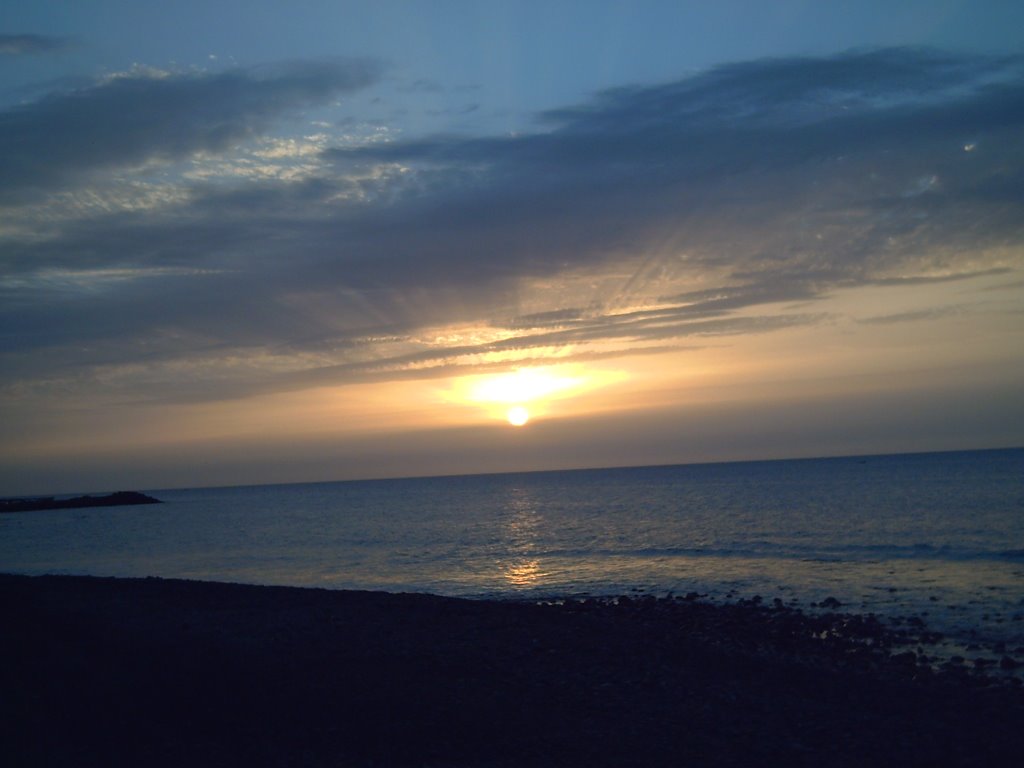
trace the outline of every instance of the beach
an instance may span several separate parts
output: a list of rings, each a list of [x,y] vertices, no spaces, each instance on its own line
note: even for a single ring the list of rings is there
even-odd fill
[[[864,616],[846,616],[840,609],[815,616],[758,600],[712,605],[696,596],[531,602],[471,600],[425,595],[251,586],[177,580],[0,576],[5,668],[1,717],[0,762],[6,765],[526,766],[549,765],[1011,765],[1024,751],[1024,694],[1019,683],[998,672],[1014,663],[1013,653],[982,666],[934,662],[927,627],[892,628]]]

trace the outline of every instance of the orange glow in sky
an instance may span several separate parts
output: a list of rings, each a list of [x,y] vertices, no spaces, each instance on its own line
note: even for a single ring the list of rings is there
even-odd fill
[[[757,34],[738,36],[707,3],[661,3],[641,31],[629,7],[582,15],[595,33],[563,37],[581,14],[569,3],[555,25],[525,2],[491,20],[518,33],[502,36],[500,62],[476,45],[488,13],[393,14],[372,3],[352,20],[328,2],[300,25],[312,38],[247,34],[154,4],[121,21],[38,12],[39,0],[8,0],[40,25],[8,40],[0,73],[0,144],[0,186],[0,496],[137,489],[1006,447],[1024,445],[1024,175],[1019,116],[1004,105],[1024,89],[1017,4],[919,3],[901,25],[865,3],[802,26],[787,12],[757,14]],[[708,29],[704,47],[648,31]],[[286,8],[267,27],[295,21]],[[620,43],[610,59],[605,30]]]
[[[529,420],[552,412],[554,403],[584,396],[601,387],[625,380],[628,376],[622,371],[585,370],[579,363],[555,366],[519,369],[506,373],[466,376],[455,380],[451,388],[442,394],[442,399],[450,403],[473,406],[489,418],[505,420],[516,426],[522,426]]]

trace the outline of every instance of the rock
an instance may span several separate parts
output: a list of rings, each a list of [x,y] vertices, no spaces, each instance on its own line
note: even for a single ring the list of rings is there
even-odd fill
[[[837,599],[831,596],[825,599],[820,603],[821,607],[832,609],[837,609],[842,606],[842,603]]]
[[[159,500],[138,492],[130,491],[121,491],[101,496],[82,496],[65,499],[57,499],[53,497],[42,497],[23,499],[16,499],[0,500],[0,512],[16,512],[98,507],[150,504],[163,503]]]

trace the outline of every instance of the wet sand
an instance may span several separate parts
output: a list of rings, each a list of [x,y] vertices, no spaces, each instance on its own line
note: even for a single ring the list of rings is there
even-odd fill
[[[754,602],[716,606],[693,599],[570,602],[548,605],[460,600],[431,596],[246,586],[182,581],[0,576],[0,654],[4,667],[0,701],[0,765],[265,766],[866,766],[1012,765],[1024,754],[1024,692],[1018,682],[954,666],[932,669],[927,628],[895,630],[863,618],[834,613],[816,616]]]

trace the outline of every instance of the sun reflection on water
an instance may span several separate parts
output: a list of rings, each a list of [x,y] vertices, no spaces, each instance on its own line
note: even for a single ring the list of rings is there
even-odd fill
[[[505,517],[501,526],[503,537],[504,554],[497,562],[505,581],[514,588],[524,589],[538,586],[547,575],[542,569],[540,560],[537,556],[543,525],[543,517],[529,491],[520,487],[510,488],[506,508]]]
[[[536,586],[543,575],[540,569],[540,565],[537,559],[515,561],[507,564],[504,572],[507,582],[511,585],[517,587],[529,587]]]

